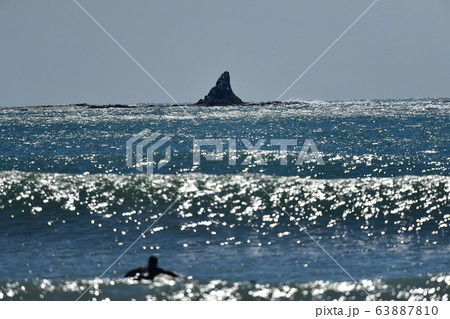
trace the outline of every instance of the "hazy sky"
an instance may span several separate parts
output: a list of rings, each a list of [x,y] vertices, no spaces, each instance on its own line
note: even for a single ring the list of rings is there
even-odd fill
[[[374,0],[294,0],[290,1],[256,0],[166,0],[162,1],[138,0],[78,0],[179,102],[195,102],[206,94],[224,70],[230,71],[232,86],[236,94],[246,101],[274,100],[365,10]],[[82,103],[114,103],[171,102],[170,98],[153,82],[70,0],[0,0],[0,106]],[[282,99],[328,99],[418,97],[450,97],[450,0],[380,0]]]

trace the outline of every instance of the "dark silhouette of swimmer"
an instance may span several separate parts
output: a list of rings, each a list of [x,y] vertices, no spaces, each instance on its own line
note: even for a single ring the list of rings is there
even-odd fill
[[[165,270],[156,266],[158,261],[156,256],[151,256],[148,261],[148,265],[147,266],[143,266],[136,269],[130,271],[125,274],[125,277],[132,277],[135,279],[139,280],[144,279],[148,279],[153,280],[157,275],[161,274],[165,274],[169,275],[173,277],[178,277],[178,275],[170,271]]]

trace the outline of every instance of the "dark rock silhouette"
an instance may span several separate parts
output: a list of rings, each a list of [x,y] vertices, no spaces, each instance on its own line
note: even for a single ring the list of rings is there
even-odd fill
[[[230,76],[228,71],[225,71],[219,78],[216,83],[216,85],[212,88],[208,94],[204,99],[200,99],[195,105],[210,106],[218,106],[241,105],[245,103],[233,93],[230,83]]]

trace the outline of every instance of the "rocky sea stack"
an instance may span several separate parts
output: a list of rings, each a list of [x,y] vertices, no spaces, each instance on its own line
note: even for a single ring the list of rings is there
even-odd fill
[[[210,106],[220,106],[241,105],[245,103],[233,93],[230,83],[230,76],[228,71],[225,71],[219,78],[216,83],[216,85],[212,88],[208,94],[204,99],[200,99],[195,105]]]

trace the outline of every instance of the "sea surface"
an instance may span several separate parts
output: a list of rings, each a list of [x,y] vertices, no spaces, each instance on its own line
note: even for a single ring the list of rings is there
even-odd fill
[[[293,105],[277,106],[99,109],[64,108],[19,110],[13,108],[0,110],[0,300],[449,300],[450,280],[450,102],[432,99],[402,99],[396,100],[313,101]],[[126,165],[126,141],[145,129],[171,138],[155,156],[157,162],[164,156],[165,147],[170,145],[171,159],[148,175]],[[180,274],[178,278],[160,277],[152,281],[136,281],[122,278],[127,271],[145,264],[151,254],[159,257],[159,266]],[[193,165],[193,143],[194,139],[216,139],[224,146],[216,161],[208,161],[202,155],[200,165]],[[312,158],[299,165],[295,164],[306,140],[313,140],[325,165]],[[271,143],[272,139],[296,139],[296,145],[289,146],[286,157]],[[236,140],[235,165],[230,164],[229,141]],[[244,139],[253,145],[262,140],[260,151],[246,149]],[[265,162],[257,162],[248,155],[259,155]]]

